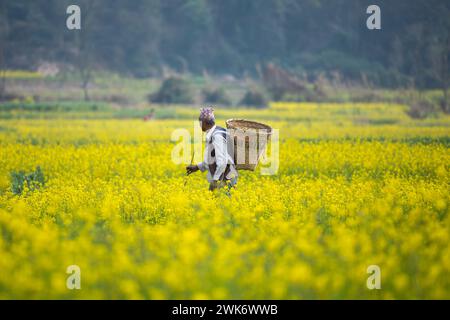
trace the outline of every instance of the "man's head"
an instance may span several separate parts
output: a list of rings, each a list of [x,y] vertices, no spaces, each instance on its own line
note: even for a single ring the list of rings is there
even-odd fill
[[[209,107],[201,108],[200,111],[199,119],[202,130],[204,132],[212,128],[215,124],[215,117],[213,112],[214,110],[211,106]]]

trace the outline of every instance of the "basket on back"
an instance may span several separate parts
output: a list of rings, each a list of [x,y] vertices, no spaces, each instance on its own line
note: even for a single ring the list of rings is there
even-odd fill
[[[270,126],[257,122],[241,119],[230,119],[225,122],[228,130],[229,136],[233,142],[233,158],[237,170],[249,170],[254,171],[259,161],[261,156],[265,151],[273,129]]]

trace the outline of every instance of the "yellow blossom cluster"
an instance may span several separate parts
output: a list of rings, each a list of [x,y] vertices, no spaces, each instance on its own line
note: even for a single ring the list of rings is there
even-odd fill
[[[258,169],[254,172],[240,172],[237,188],[231,191],[231,198],[223,192],[209,193],[205,176],[197,173],[186,178],[183,165],[174,164],[170,156],[175,143],[170,140],[171,132],[180,127],[192,131],[197,109],[177,108],[178,120],[156,120],[152,121],[101,119],[0,119],[0,298],[125,299],[369,299],[450,298],[450,151],[450,118],[444,115],[428,120],[411,120],[405,115],[403,106],[376,104],[365,105],[276,103],[266,110],[217,110],[218,123],[228,118],[248,118],[267,123],[280,131],[279,169],[276,175],[261,176]],[[19,196],[11,191],[11,171],[29,172],[39,165],[45,176],[45,185],[35,190],[26,189]],[[68,290],[66,267],[77,264],[81,271],[81,290]],[[381,289],[369,289],[367,267],[377,264],[381,271]]]

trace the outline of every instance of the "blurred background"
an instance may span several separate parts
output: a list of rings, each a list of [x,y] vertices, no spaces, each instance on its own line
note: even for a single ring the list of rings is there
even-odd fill
[[[438,112],[450,112],[448,99],[450,40],[450,2],[446,0],[398,0],[394,1],[338,0],[333,1],[315,0],[133,0],[77,0],[0,0],[0,98],[4,112],[18,107],[33,109],[92,109],[111,108],[133,110],[122,114],[130,116],[146,116],[152,104],[216,104],[224,107],[235,106],[265,107],[272,101],[364,102],[391,102],[408,104],[411,117],[423,118]],[[72,3],[81,7],[81,30],[68,30],[66,26],[67,8]],[[374,3],[381,8],[381,30],[368,30],[366,8]],[[161,112],[157,106],[156,117]]]

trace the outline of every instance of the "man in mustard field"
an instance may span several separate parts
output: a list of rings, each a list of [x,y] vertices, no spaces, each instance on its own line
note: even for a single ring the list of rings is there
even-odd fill
[[[206,108],[201,108],[200,111],[199,120],[202,131],[206,133],[206,137],[205,140],[206,144],[204,156],[204,161],[196,165],[190,165],[186,167],[187,173],[188,175],[199,170],[202,172],[207,171],[207,179],[210,184],[209,189],[211,191],[226,185],[230,189],[236,185],[238,174],[233,159],[228,150],[227,138],[228,136],[226,129],[218,126],[215,123],[214,109],[211,106]]]

